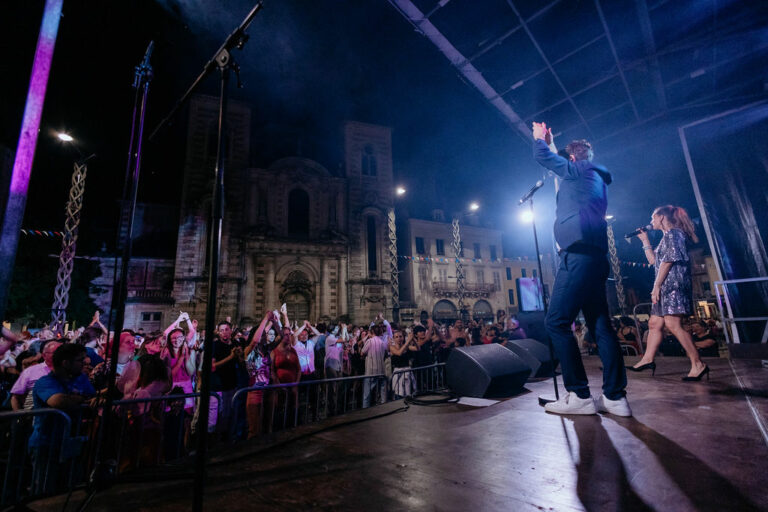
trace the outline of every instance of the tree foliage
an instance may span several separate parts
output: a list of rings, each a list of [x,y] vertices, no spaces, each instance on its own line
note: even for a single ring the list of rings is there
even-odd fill
[[[61,249],[60,240],[33,238],[29,239],[22,236],[19,244],[6,313],[6,319],[32,326],[39,326],[50,323],[59,262],[58,255]],[[77,257],[74,264],[67,311],[67,321],[72,325],[74,321],[79,326],[89,322],[96,308],[89,294],[92,280],[100,275],[98,262]]]

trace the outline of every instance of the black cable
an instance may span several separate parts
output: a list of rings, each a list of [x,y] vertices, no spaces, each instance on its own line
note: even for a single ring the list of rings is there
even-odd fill
[[[412,405],[427,406],[444,404],[449,403],[457,403],[461,396],[449,390],[445,391],[428,391],[416,392],[405,398],[406,405]],[[418,397],[435,396],[441,397],[436,399],[431,399],[425,400]]]

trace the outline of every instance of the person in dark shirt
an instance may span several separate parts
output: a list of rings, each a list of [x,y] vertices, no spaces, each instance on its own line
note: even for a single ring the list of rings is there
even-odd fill
[[[243,348],[233,342],[232,335],[232,324],[227,321],[221,321],[217,326],[216,332],[213,342],[213,357],[211,377],[211,390],[216,393],[218,399],[211,397],[209,409],[208,432],[228,433],[233,397],[237,389],[238,379],[238,366],[245,368]],[[199,413],[199,407],[197,407],[193,421],[193,425],[197,424]]]

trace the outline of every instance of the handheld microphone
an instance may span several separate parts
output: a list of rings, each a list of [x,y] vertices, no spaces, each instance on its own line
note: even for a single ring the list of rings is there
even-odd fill
[[[534,186],[519,200],[519,205],[521,205],[531,198],[537,190],[541,188],[544,184],[544,180],[538,180]]]
[[[624,235],[624,238],[628,240],[632,238],[633,237],[638,236],[640,233],[649,231],[654,229],[653,228],[652,226],[653,225],[649,224],[644,226]]]

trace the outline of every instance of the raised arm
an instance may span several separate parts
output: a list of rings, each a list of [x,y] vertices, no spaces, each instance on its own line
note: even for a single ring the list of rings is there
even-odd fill
[[[178,328],[181,322],[187,319],[188,319],[188,314],[187,316],[184,312],[180,312],[180,314],[178,318],[171,324],[167,327],[163,333],[163,337],[167,337],[170,332],[174,329]]]
[[[270,317],[270,312],[267,312],[257,328],[256,329],[252,329],[247,340],[247,345],[244,353],[246,357],[253,351],[255,347],[258,342],[262,337],[263,333],[271,327],[272,323],[269,319]]]
[[[573,163],[557,154],[553,149],[555,147],[552,139],[551,128],[547,128],[546,123],[539,123],[533,122],[534,156],[537,162],[544,167],[552,171],[560,177],[564,179],[571,179],[578,176],[578,171]]]
[[[319,336],[321,333],[308,321],[306,319],[304,325],[312,331],[312,332],[315,336]]]

